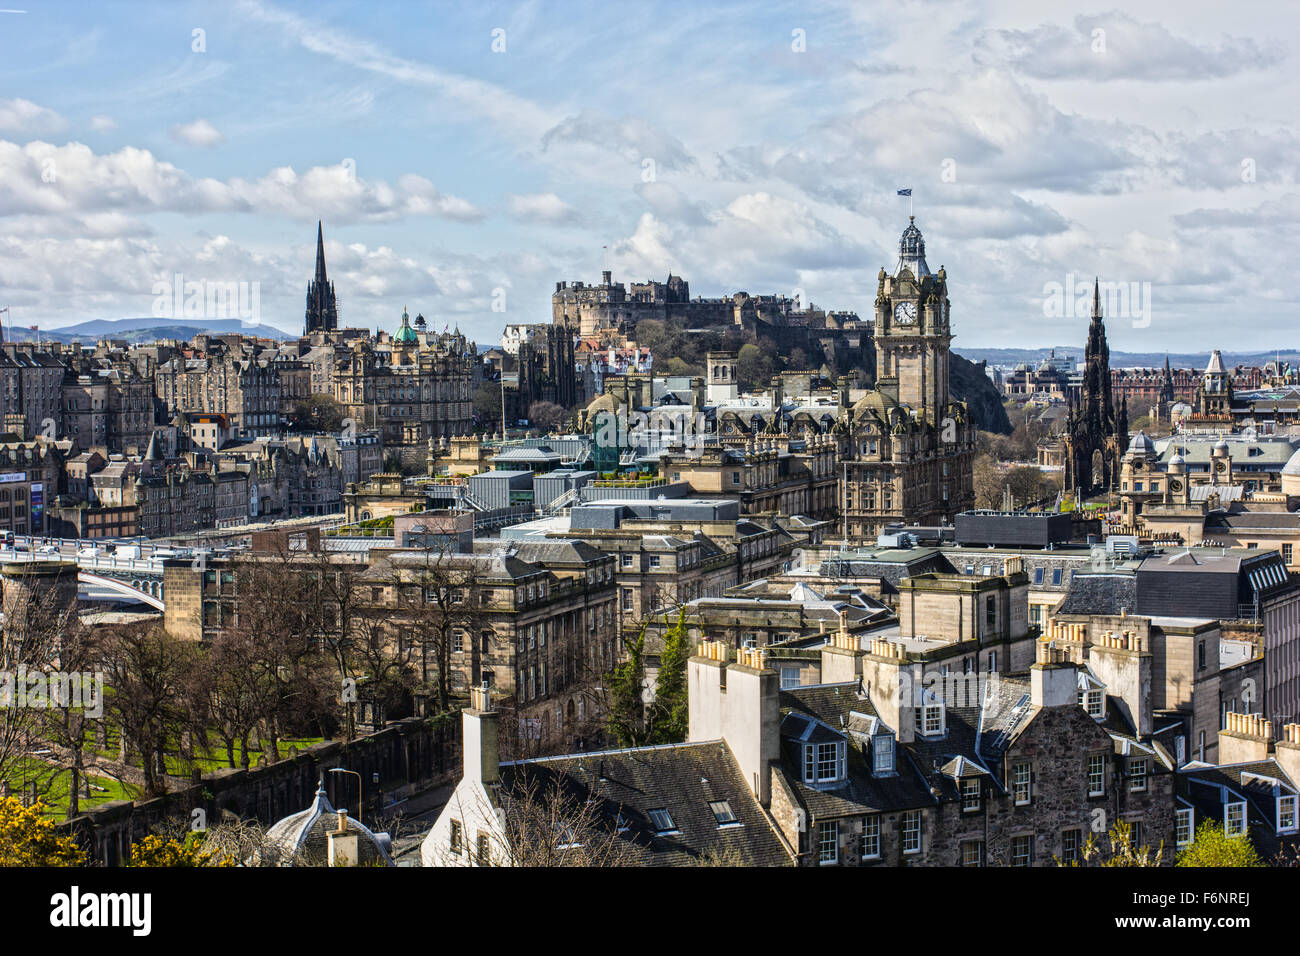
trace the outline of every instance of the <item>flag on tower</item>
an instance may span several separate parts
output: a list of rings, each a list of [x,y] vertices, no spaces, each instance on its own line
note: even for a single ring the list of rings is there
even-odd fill
[[[911,187],[906,188],[897,190],[897,195],[907,197],[911,197],[912,193]]]

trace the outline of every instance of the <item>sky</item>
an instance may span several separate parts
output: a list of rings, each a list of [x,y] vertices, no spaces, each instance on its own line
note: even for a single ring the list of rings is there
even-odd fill
[[[1296,116],[1300,4],[1131,2],[1122,9],[1007,0],[789,4],[549,2],[453,4],[410,2],[47,3],[7,0],[0,16],[0,303],[10,324],[54,328],[92,319],[175,315],[174,276],[201,292],[221,283],[244,283],[245,318],[299,332],[319,221],[343,325],[395,329],[403,309],[494,343],[506,322],[547,322],[556,281],[687,278],[693,295],[772,293],[870,315],[880,267],[892,268],[908,213],[907,186],[931,267],[947,272],[955,349],[1081,344],[1088,318],[1067,295],[1100,277],[1129,293],[1107,302],[1111,349],[1132,351],[1293,348],[1300,287],[1290,266],[1300,233]]]

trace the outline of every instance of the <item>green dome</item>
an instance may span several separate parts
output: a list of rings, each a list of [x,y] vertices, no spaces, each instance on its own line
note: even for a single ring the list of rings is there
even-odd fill
[[[409,325],[409,315],[404,306],[402,317],[401,325],[393,337],[394,343],[405,345],[414,345],[418,343],[417,335],[413,328]]]

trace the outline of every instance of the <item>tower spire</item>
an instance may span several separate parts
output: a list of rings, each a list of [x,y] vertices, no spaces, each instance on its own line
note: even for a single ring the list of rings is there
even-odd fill
[[[308,334],[317,331],[334,331],[337,327],[337,310],[334,289],[327,276],[323,242],[323,224],[318,220],[318,230],[315,273],[314,278],[308,285],[305,318],[305,329]]]
[[[318,220],[318,233],[316,257],[315,277],[315,281],[322,283],[327,282],[325,259],[323,243],[323,222]]]

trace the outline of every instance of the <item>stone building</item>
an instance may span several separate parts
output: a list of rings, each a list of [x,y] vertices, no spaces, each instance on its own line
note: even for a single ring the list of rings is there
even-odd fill
[[[48,351],[38,349],[34,343],[5,343],[0,350],[0,420],[3,424],[2,430],[30,440],[39,436],[52,440],[60,436],[62,406],[61,389],[67,368],[57,356]]]
[[[348,345],[336,342],[313,349],[304,359],[312,365],[312,391],[329,394],[344,407],[354,429],[378,432],[385,449],[400,455],[411,466],[424,466],[428,439],[470,434],[473,430],[471,386],[477,346],[459,333],[420,332],[411,326],[408,312],[404,311],[401,326],[393,336],[381,335],[377,341],[356,338]]]
[[[953,401],[949,391],[949,346],[952,339],[945,269],[932,273],[926,261],[924,238],[912,221],[900,238],[898,261],[893,276],[879,270],[874,337],[877,373],[875,388],[841,414],[834,427],[841,468],[843,534],[847,540],[873,539],[886,525],[898,522],[928,524],[950,523],[957,513],[973,507],[974,428],[964,403]]]
[[[30,441],[0,441],[0,530],[26,535],[44,535],[47,531],[47,512],[53,505],[63,485],[64,453],[54,441],[37,438]]]

